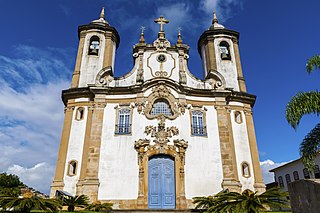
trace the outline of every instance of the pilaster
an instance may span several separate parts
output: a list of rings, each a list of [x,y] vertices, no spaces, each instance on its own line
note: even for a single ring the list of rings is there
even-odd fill
[[[55,174],[54,179],[51,186],[50,197],[54,197],[55,195],[56,190],[63,190],[64,184],[64,177],[66,162],[67,152],[69,143],[70,133],[72,122],[74,107],[67,106],[66,108],[65,106],[65,115],[62,134],[61,138],[59,151]]]
[[[113,71],[114,69],[113,64],[114,54],[115,52],[114,47],[115,49],[113,38],[113,33],[108,31],[106,32],[105,33],[105,40],[104,55],[103,64],[103,68],[111,66]]]
[[[80,39],[78,48],[78,52],[77,55],[75,69],[72,78],[71,88],[75,88],[79,86],[80,71],[82,59],[84,48],[85,37],[85,33],[83,32],[81,32],[80,35]]]
[[[216,102],[216,106],[215,107],[217,112],[218,130],[219,134],[222,164],[223,176],[223,180],[222,185],[223,189],[229,189],[229,191],[241,192],[241,184],[239,180],[238,175],[236,157],[234,143],[232,128],[230,115],[230,111],[227,107],[225,101],[221,100]]]
[[[82,165],[79,180],[77,184],[77,194],[83,194],[88,195],[91,201],[96,201],[98,197],[99,179],[98,180],[99,161],[100,155],[101,137],[103,120],[105,104],[104,100],[100,99],[95,99],[93,106],[89,107],[87,123],[83,153]]]
[[[260,165],[259,155],[257,146],[255,133],[251,107],[248,105],[247,107],[246,105],[246,109],[244,112],[247,126],[247,130],[249,142],[251,156],[253,165],[254,177],[254,182],[255,180],[254,186],[255,190],[259,193],[263,193],[265,190],[265,185],[263,181],[261,168]]]
[[[241,63],[239,49],[238,43],[238,39],[234,37],[233,37],[232,41],[233,41],[234,52],[235,56],[236,65],[238,77],[238,82],[240,91],[242,92],[246,92],[246,88],[245,81],[243,75]]]

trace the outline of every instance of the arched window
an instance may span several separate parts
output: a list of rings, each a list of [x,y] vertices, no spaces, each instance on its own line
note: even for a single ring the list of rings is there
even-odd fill
[[[299,175],[297,171],[295,171],[294,170],[293,175],[295,181],[299,180]]]
[[[122,108],[124,109],[119,109],[118,114],[118,123],[116,125],[116,134],[127,134],[131,133],[131,120],[130,118],[131,114],[131,110],[127,108]]]
[[[289,174],[286,174],[285,176],[286,182],[287,184],[291,183],[291,178]]]
[[[250,171],[249,164],[245,162],[243,162],[241,168],[242,166],[242,175],[247,178],[250,177]]]
[[[320,166],[316,165],[314,167],[314,172],[315,178],[320,178],[320,172],[319,167]]]
[[[206,135],[206,128],[204,124],[204,113],[202,111],[198,110],[194,110],[193,112],[192,110],[192,127],[191,125],[192,131],[192,135],[198,135],[203,136],[201,135]]]
[[[284,187],[284,184],[282,176],[279,176],[278,179],[279,187],[282,187],[280,188]]]
[[[83,107],[79,107],[76,112],[76,120],[82,120],[84,117],[84,108]]]
[[[228,42],[224,41],[222,41],[221,43],[220,41],[219,48],[222,61],[223,60],[230,60],[231,58],[229,46]]]
[[[168,102],[164,99],[160,99],[155,101],[152,107],[151,113],[149,113],[153,116],[157,115],[162,114],[169,116],[172,116],[173,114],[171,110]]]
[[[303,170],[304,178],[306,179],[310,179],[310,174],[307,168],[304,168]]]
[[[90,39],[89,50],[88,54],[91,55],[98,55],[99,51],[100,40],[98,36],[92,36]]]
[[[70,176],[72,176],[76,175],[77,167],[77,161],[75,160],[73,160],[69,162],[68,169],[68,173],[66,173]]]
[[[237,111],[234,112],[235,118],[235,122],[239,124],[243,123],[242,122],[242,117],[241,112]]]

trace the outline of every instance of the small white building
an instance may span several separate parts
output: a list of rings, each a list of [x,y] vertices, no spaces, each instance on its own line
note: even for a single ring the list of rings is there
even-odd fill
[[[303,179],[319,179],[320,177],[320,172],[319,168],[320,164],[320,153],[318,153],[315,159],[315,165],[314,170],[313,172],[309,172],[307,168],[306,169],[301,159],[298,159],[285,164],[278,167],[270,170],[270,172],[274,172],[275,181],[278,185],[281,188],[285,191],[288,191],[288,184],[291,182]]]
[[[114,208],[127,209],[183,209],[192,208],[192,198],[196,196],[206,196],[215,194],[224,189],[240,192],[246,189],[261,192],[265,190],[260,167],[252,114],[252,108],[257,96],[247,93],[242,71],[238,44],[239,33],[221,26],[215,16],[209,29],[202,33],[198,42],[198,50],[203,62],[203,79],[196,78],[188,68],[189,46],[183,43],[180,32],[176,42],[172,43],[166,39],[164,28],[169,21],[162,16],[154,21],[161,26],[159,32],[152,44],[146,44],[143,30],[138,43],[133,48],[133,68],[123,77],[114,77],[114,63],[116,51],[120,42],[120,37],[116,29],[106,22],[103,10],[99,19],[79,27],[79,45],[75,68],[72,79],[71,88],[62,92],[62,96],[65,107],[65,117],[55,175],[51,188],[51,197],[58,190],[63,190],[73,194],[87,194],[92,201],[113,202]]]

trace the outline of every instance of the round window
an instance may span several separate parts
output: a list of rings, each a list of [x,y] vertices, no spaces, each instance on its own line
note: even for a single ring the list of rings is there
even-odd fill
[[[161,63],[166,61],[166,56],[162,54],[161,54],[157,56],[157,61]]]

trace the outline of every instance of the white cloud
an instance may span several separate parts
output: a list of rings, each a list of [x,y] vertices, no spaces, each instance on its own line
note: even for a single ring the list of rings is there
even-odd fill
[[[270,183],[275,181],[274,178],[274,173],[268,171],[274,168],[278,167],[287,163],[288,162],[284,162],[276,163],[273,161],[269,159],[261,162],[260,161],[260,165],[262,172],[264,183]]]
[[[200,0],[200,1],[199,5],[201,10],[208,14],[212,14],[215,10],[216,11],[219,21],[225,21],[230,18],[235,14],[236,10],[242,9],[244,0]]]
[[[6,56],[0,55],[0,67],[3,72],[0,72],[0,150],[4,150],[0,158],[0,172],[8,172],[18,174],[22,181],[36,189],[45,193],[49,193],[49,188],[53,175],[53,168],[56,162],[63,119],[63,104],[61,100],[61,90],[69,87],[70,83],[68,77],[71,73],[68,51],[51,48],[42,49],[26,46],[15,46],[16,55],[10,57]]]
[[[9,167],[7,173],[14,174],[20,177],[20,180],[27,185],[39,191],[43,192],[47,192],[48,190],[48,186],[51,184],[52,178],[54,174],[54,166],[49,164],[45,162],[41,162],[43,163],[39,163],[34,166],[30,168],[23,167],[19,165],[13,165]]]

